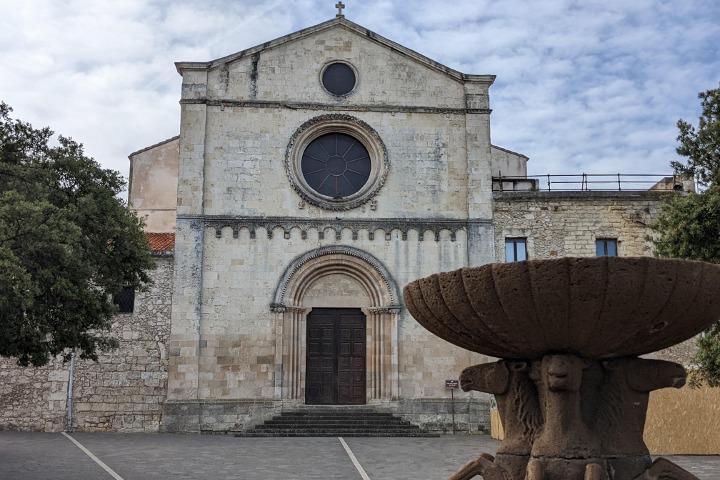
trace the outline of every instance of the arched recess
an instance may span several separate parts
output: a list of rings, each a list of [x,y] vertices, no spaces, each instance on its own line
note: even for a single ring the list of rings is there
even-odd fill
[[[275,399],[302,401],[305,397],[306,319],[313,306],[305,294],[324,279],[344,277],[359,289],[360,295],[343,298],[344,306],[362,309],[367,318],[366,368],[367,402],[375,402],[397,398],[398,386],[398,332],[397,319],[400,309],[398,291],[396,284],[383,264],[367,252],[349,246],[326,246],[303,254],[289,265],[278,282],[271,310],[276,313]]]

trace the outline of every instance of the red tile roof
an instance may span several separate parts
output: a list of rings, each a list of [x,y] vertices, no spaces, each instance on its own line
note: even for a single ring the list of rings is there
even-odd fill
[[[175,233],[147,233],[146,231],[146,236],[150,244],[151,251],[165,251],[174,250],[175,242]]]

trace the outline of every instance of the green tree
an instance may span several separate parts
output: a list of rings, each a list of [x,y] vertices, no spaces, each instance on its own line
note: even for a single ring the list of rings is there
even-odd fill
[[[702,111],[697,128],[682,120],[678,121],[679,131],[677,153],[686,158],[686,163],[675,161],[670,163],[678,174],[692,176],[701,188],[700,193],[691,193],[685,196],[671,196],[664,201],[657,218],[651,226],[657,234],[653,239],[656,256],[699,260],[720,264],[720,88],[700,93]],[[698,351],[693,360],[699,368],[691,374],[690,383],[696,386],[703,382],[714,387],[720,386],[720,321],[717,321],[698,341]]]
[[[62,355],[67,359],[74,349],[81,357],[96,360],[98,352],[115,346],[116,342],[107,335],[111,318],[117,310],[111,296],[126,287],[142,290],[150,283],[147,271],[153,268],[148,242],[142,231],[142,223],[116,195],[124,189],[125,182],[118,172],[101,168],[97,162],[85,156],[82,145],[60,135],[54,143],[50,128],[34,129],[30,124],[10,118],[11,107],[0,101],[0,356],[17,357],[18,364],[39,366],[47,363],[53,356]]]
[[[677,125],[680,132],[677,139],[680,143],[676,150],[678,154],[687,158],[687,164],[675,161],[671,162],[671,166],[680,174],[693,176],[701,187],[707,187],[714,185],[720,185],[720,88],[701,92],[698,96],[701,100],[702,113],[699,119],[697,129],[690,124],[682,120],[678,121]]]

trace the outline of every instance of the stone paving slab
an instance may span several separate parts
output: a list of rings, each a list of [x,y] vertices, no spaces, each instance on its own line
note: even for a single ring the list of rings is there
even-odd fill
[[[278,480],[330,479],[363,480],[338,438],[238,438],[220,435],[134,434],[100,433],[73,433],[73,437],[124,480],[161,479],[184,480],[207,479]],[[481,450],[492,454],[500,443],[486,436],[478,435],[460,435],[435,438],[344,438],[347,444],[370,480],[431,480],[444,479]],[[0,479],[17,480],[112,480],[111,476],[60,433],[36,433],[0,432]],[[665,456],[705,480],[720,480],[720,456]]]
[[[51,479],[56,480],[93,480],[110,478],[104,470],[73,444],[59,433],[11,432],[0,432],[0,479],[9,480]]]

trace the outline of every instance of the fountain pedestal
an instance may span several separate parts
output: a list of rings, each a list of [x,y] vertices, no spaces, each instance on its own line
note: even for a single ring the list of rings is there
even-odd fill
[[[464,480],[480,475],[486,480],[649,480],[661,478],[693,480],[693,475],[663,458],[652,461],[642,437],[650,391],[662,388],[684,386],[686,373],[680,364],[638,357],[691,338],[720,317],[720,265],[674,260],[602,257],[598,258],[568,258],[489,265],[433,275],[407,285],[403,293],[410,313],[431,332],[463,348],[502,359],[496,362],[475,365],[464,370],[460,376],[461,388],[494,394],[506,435],[495,456],[482,453],[460,469],[450,480]]]

